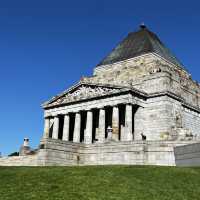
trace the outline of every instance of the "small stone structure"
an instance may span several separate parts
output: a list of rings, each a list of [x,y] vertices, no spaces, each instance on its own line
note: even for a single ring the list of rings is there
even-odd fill
[[[131,33],[105,58],[94,68],[94,74],[90,77],[84,77],[75,85],[43,104],[44,112],[44,132],[37,155],[37,165],[78,165],[101,164],[141,164],[164,165],[175,165],[174,147],[182,145],[197,143],[200,141],[200,84],[192,80],[191,76],[181,63],[164,45],[155,34],[142,25],[138,31]]]
[[[200,143],[196,143],[194,144],[186,145],[178,147],[179,146],[175,147],[175,164],[178,166],[200,166]]]
[[[29,145],[29,139],[28,138],[24,138],[24,142],[20,149],[19,154],[21,156],[28,155],[31,151],[31,149]]]

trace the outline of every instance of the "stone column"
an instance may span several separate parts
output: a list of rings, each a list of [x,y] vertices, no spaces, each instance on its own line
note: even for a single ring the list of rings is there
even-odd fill
[[[68,114],[66,115],[65,115],[64,119],[63,134],[63,138],[61,138],[65,141],[69,141],[69,128],[70,118]]]
[[[123,138],[127,141],[131,141],[133,140],[132,125],[132,106],[131,104],[127,104],[126,106],[125,117],[125,138]]]
[[[120,140],[119,139],[119,108],[116,106],[113,107],[112,120],[112,128],[113,130],[112,135],[112,139],[116,141]]]
[[[75,118],[74,132],[73,135],[73,142],[78,143],[80,143],[80,137],[81,123],[81,117],[80,113],[76,113]]]
[[[98,134],[98,138],[97,138],[99,143],[103,143],[105,140],[105,109],[103,108],[101,108],[99,112],[99,123]]]
[[[43,138],[49,138],[49,134],[50,124],[50,119],[49,118],[45,118],[44,123],[44,131]]]
[[[84,143],[87,144],[91,144],[92,142],[92,135],[93,121],[93,115],[92,111],[87,111],[86,127],[84,138]]]
[[[54,139],[58,139],[59,125],[59,117],[57,116],[55,117],[54,118],[53,130],[52,137]]]

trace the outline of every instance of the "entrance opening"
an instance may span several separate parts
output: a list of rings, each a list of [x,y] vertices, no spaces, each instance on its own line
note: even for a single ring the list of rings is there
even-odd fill
[[[132,127],[133,141],[135,138],[134,139],[135,126],[135,114],[137,111],[139,107],[138,105],[133,105],[132,110]]]
[[[84,132],[86,128],[86,124],[87,112],[83,111],[81,113],[81,123],[80,138],[80,142],[83,142],[84,140]]]
[[[105,112],[105,130],[106,128],[105,133],[105,138],[107,138],[107,134],[108,136],[107,131],[108,126],[112,127],[112,109],[113,111],[112,107],[106,107]]]
[[[96,130],[99,126],[99,110],[95,109],[94,111],[93,109],[93,121],[92,136],[92,142],[95,142],[96,140]]]
[[[62,139],[63,135],[64,121],[64,115],[60,115],[59,118],[59,126],[58,139]]]
[[[75,122],[75,115],[76,114],[72,113],[68,116],[70,116],[70,120],[69,131],[69,141],[73,141],[73,134]]]

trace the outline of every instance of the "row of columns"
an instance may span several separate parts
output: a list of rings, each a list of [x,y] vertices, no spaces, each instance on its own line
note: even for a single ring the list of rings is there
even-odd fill
[[[121,128],[121,140],[124,141],[130,141],[133,139],[132,126],[132,106],[131,104],[127,104],[125,108],[125,126]],[[105,109],[101,108],[99,111],[99,123],[98,132],[96,135],[97,139],[99,143],[103,143],[105,140],[106,121],[105,117],[106,117]],[[84,143],[86,144],[90,144],[92,143],[93,119],[93,113],[90,109],[89,111],[87,111],[86,123],[86,127],[84,131]],[[112,139],[116,141],[118,140],[119,136],[119,110],[118,106],[114,106],[113,108],[112,117]],[[81,116],[80,112],[76,113],[75,114],[75,121],[73,135],[73,142],[79,143],[80,141],[81,127]],[[67,113],[64,117],[63,133],[62,140],[67,141],[69,141],[70,121],[70,117]],[[55,116],[57,117],[54,117],[53,125],[52,138],[54,139],[58,139],[59,129],[59,116]],[[49,131],[51,126],[50,121],[51,120],[47,118],[45,119],[44,134],[44,138],[48,138],[49,136]]]

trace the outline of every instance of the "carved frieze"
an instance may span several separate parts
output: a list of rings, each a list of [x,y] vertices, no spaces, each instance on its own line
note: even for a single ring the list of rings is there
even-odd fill
[[[70,92],[62,96],[56,100],[47,105],[49,106],[57,105],[70,102],[87,99],[90,98],[101,96],[111,94],[118,92],[120,92],[120,89],[113,88],[109,88],[96,86],[97,87],[90,86],[86,86],[82,85],[74,91],[72,92]]]

